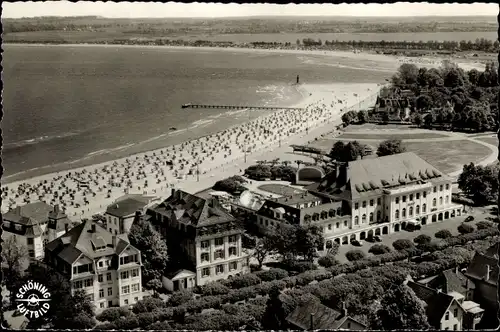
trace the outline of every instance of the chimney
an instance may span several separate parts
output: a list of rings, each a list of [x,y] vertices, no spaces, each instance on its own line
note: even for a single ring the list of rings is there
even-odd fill
[[[490,277],[490,274],[491,270],[490,265],[486,265],[486,270],[485,281],[489,281]]]
[[[65,232],[68,232],[69,228],[69,224],[67,222],[65,225]]]
[[[311,331],[314,330],[314,313],[310,313],[310,329]]]
[[[56,215],[59,213],[59,205],[57,204],[55,205],[53,210]]]
[[[91,226],[91,231],[92,233],[96,233],[96,226],[93,222]]]
[[[113,248],[116,248],[117,241],[117,237],[116,235],[112,235],[112,244]]]
[[[459,270],[457,265],[455,268],[455,274],[458,274]]]
[[[348,314],[347,311],[345,304],[345,302],[342,302],[342,316],[341,316],[342,318],[347,317]]]
[[[172,188],[171,191],[171,196],[174,197],[175,196],[175,192],[176,192],[175,188]]]

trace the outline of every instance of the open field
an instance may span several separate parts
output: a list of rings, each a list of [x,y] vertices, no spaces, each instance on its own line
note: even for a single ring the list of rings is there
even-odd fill
[[[285,196],[289,196],[303,192],[303,191],[291,187],[286,185],[276,184],[266,184],[258,186],[258,189],[272,193]]]
[[[356,133],[345,133],[339,137],[345,139],[354,139],[352,140],[361,139],[372,139],[377,140],[398,139],[402,140],[409,139],[425,139],[442,138],[447,136],[441,134],[435,133],[425,133],[403,134],[394,134],[378,133],[370,134]]]
[[[498,138],[497,140],[496,135],[492,135],[492,137],[487,137],[473,138],[476,140],[482,141],[493,145],[498,146]]]

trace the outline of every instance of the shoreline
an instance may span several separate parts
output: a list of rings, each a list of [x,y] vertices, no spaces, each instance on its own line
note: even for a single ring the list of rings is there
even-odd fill
[[[466,61],[448,56],[425,56],[419,57],[399,56],[373,53],[372,51],[358,51],[358,52],[339,50],[320,50],[280,49],[249,48],[245,47],[226,47],[204,46],[185,46],[163,45],[135,45],[82,43],[72,44],[28,43],[4,43],[4,45],[16,45],[34,47],[48,46],[53,47],[94,47],[147,48],[177,50],[183,50],[214,51],[245,53],[250,53],[273,54],[272,53],[320,56],[325,56],[331,58],[344,58],[348,57],[354,60],[383,62],[392,63],[396,62],[397,66],[395,68],[404,63],[413,63],[420,67],[435,68],[440,67],[443,61],[448,60],[455,63],[462,68],[468,70],[475,69],[483,72],[486,64],[478,61]]]
[[[8,194],[3,198],[2,211],[14,206],[43,199],[49,204],[60,204],[65,207],[69,218],[89,216],[99,212],[118,197],[126,193],[134,193],[160,196],[169,194],[169,188],[175,187],[193,192],[197,192],[211,186],[217,181],[228,176],[236,174],[259,155],[270,155],[274,158],[281,153],[287,159],[286,152],[275,151],[278,146],[287,150],[292,141],[306,142],[334,129],[332,122],[340,121],[341,110],[356,106],[357,101],[376,96],[380,87],[376,84],[338,84],[318,85],[310,84],[297,87],[304,98],[294,106],[306,108],[301,112],[276,111],[270,114],[221,131],[217,133],[171,146],[153,150],[106,162],[43,175],[24,180],[2,184],[3,189],[8,189]],[[242,160],[246,149],[250,150],[245,164]],[[199,166],[199,182],[196,178],[196,170]],[[329,99],[330,107],[327,107],[325,97]],[[84,182],[89,188],[79,187]],[[326,126],[328,130],[317,130]]]

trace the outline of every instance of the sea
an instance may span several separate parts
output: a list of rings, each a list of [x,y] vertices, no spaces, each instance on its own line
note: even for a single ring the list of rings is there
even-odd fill
[[[182,105],[188,103],[230,105],[253,105],[290,106],[299,102],[302,97],[293,85],[298,74],[302,83],[381,83],[391,76],[395,69],[394,64],[352,61],[348,56],[336,57],[317,55],[267,53],[224,50],[190,49],[138,46],[131,47],[88,45],[8,45],[3,45],[3,116],[1,125],[3,138],[2,159],[4,171],[1,182],[6,183],[66,169],[98,163],[208,135],[265,114],[261,111],[209,109],[182,109]]]

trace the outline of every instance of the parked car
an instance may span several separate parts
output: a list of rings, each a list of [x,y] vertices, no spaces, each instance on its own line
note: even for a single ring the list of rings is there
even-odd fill
[[[469,217],[465,218],[464,222],[469,222],[474,220],[474,217],[472,216],[467,216]]]
[[[355,246],[361,246],[363,245],[362,241],[354,240],[350,242],[352,243],[351,244]]]
[[[380,237],[380,236],[377,235],[373,237],[374,241],[379,242],[381,242],[382,241]]]

